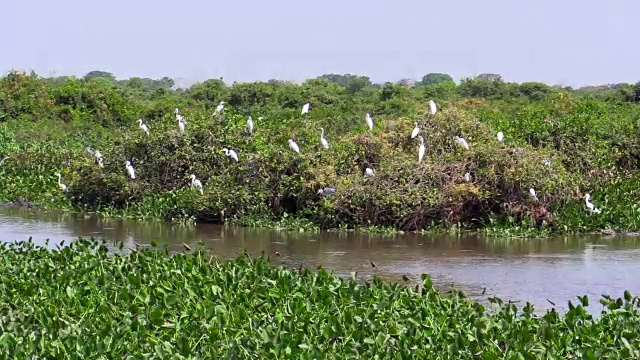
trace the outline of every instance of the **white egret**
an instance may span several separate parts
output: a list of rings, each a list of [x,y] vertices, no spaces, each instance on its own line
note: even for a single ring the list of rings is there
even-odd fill
[[[178,115],[180,114],[180,111],[176,106],[175,110],[175,114]]]
[[[178,123],[179,129],[181,133],[184,133],[185,129],[185,125],[186,123],[184,119],[184,118],[181,117],[178,121]]]
[[[140,129],[142,129],[148,136],[149,134],[149,129],[142,119],[138,119]]]
[[[548,159],[544,159],[543,163],[544,165],[549,167],[550,165],[551,167],[551,160],[547,158]]]
[[[126,161],[125,166],[126,169],[131,179],[135,179],[136,178],[135,171],[133,167],[130,162],[131,161]]]
[[[66,185],[61,182],[61,175],[60,173],[56,173],[56,174],[58,177],[58,185],[61,190],[61,191],[66,192],[67,190],[67,185]]]
[[[529,190],[530,195],[533,199],[534,201],[538,202],[539,200],[536,193],[535,189],[531,188]]]
[[[198,180],[194,174],[191,174],[191,182],[192,186],[199,190],[202,195],[203,193],[203,187],[201,182],[199,179]]]
[[[254,128],[254,124],[251,116],[250,115],[247,121],[247,128],[250,135],[252,133]]]
[[[240,160],[236,151],[232,149],[223,148],[222,150],[225,154],[226,156],[231,158],[237,162]]]
[[[224,105],[227,103],[223,101],[220,101],[220,102],[217,106],[215,110],[216,115],[217,115],[221,114],[224,109]]]
[[[368,166],[365,170],[365,177],[374,177],[375,175],[375,174],[373,169],[369,167]]]
[[[366,113],[365,120],[366,123],[370,131],[371,130],[372,130],[374,126],[374,123],[372,117],[371,118],[370,113]]]
[[[103,157],[103,156],[100,151],[96,150],[93,155],[97,158],[95,159],[99,159]]]
[[[411,138],[413,139],[419,134],[420,130],[420,129],[417,122],[414,122],[414,126],[415,126],[411,134]]]
[[[465,172],[464,178],[465,182],[471,182],[471,176],[469,172],[467,172],[466,174]]]
[[[601,210],[594,205],[594,204],[590,202],[590,194],[587,193],[585,196],[585,202],[588,209],[591,213],[593,213],[597,214],[601,213]]]
[[[309,112],[310,107],[310,103],[305,103],[307,104],[304,104],[302,108],[301,113],[303,115]]]
[[[502,142],[504,138],[504,135],[502,131],[501,131],[497,133],[498,142]]]
[[[425,153],[425,149],[424,140],[422,136],[420,136],[420,139],[421,143],[419,147],[418,154],[418,163],[421,163]]]
[[[429,100],[429,109],[430,115],[435,115],[437,111],[437,107],[436,103],[432,100]]]
[[[296,142],[292,139],[289,139],[288,142],[290,148],[294,151],[298,153],[300,153],[300,151],[299,147]]]
[[[324,149],[328,149],[329,148],[329,144],[327,140],[324,136],[325,131],[324,128],[321,128],[321,134],[320,141]]]
[[[459,145],[463,147],[467,150],[471,149],[470,148],[469,145],[465,139],[457,136],[455,136],[455,140]]]
[[[97,161],[100,168],[104,168],[103,162],[103,158],[101,156]]]

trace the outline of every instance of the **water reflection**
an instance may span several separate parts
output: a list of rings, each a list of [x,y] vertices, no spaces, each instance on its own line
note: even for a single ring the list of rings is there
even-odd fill
[[[276,260],[291,266],[325,267],[344,277],[355,271],[361,278],[376,274],[385,278],[400,280],[404,274],[417,283],[422,273],[429,273],[437,285],[446,287],[453,284],[470,295],[478,297],[486,287],[486,295],[531,302],[538,308],[551,308],[547,299],[562,307],[577,295],[588,294],[592,301],[591,311],[598,310],[597,300],[603,292],[618,297],[627,289],[634,294],[640,294],[640,283],[633,280],[640,271],[640,242],[639,238],[589,236],[531,240],[493,240],[476,236],[427,236],[412,234],[389,237],[372,236],[363,234],[326,232],[318,234],[285,233],[245,228],[226,228],[214,225],[200,225],[196,227],[175,226],[160,222],[142,222],[118,219],[105,219],[64,214],[45,214],[17,208],[0,208],[0,231],[4,241],[33,239],[36,243],[43,244],[45,239],[50,239],[50,248],[59,241],[91,236],[126,242],[126,247],[147,246],[154,240],[160,243],[166,243],[172,251],[183,251],[183,243],[196,248],[201,241],[216,256],[226,258],[241,255],[245,249],[254,256],[264,252],[272,256],[277,252],[282,255]],[[377,264],[374,269],[369,261]]]

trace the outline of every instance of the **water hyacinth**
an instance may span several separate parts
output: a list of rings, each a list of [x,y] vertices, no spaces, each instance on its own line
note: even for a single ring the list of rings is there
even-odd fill
[[[170,256],[159,249],[131,249],[128,254],[111,252],[123,247],[80,239],[69,246],[50,251],[27,242],[0,245],[0,269],[3,275],[0,284],[0,352],[9,358],[130,358],[361,358],[478,359],[555,358],[618,359],[638,357],[640,346],[638,299],[627,292],[622,299],[602,299],[605,309],[597,319],[584,311],[589,299],[581,298],[563,316],[552,310],[539,317],[528,304],[521,309],[495,298],[496,309],[487,310],[455,290],[445,296],[434,289],[428,276],[423,275],[419,287],[373,279],[363,282],[353,278],[343,279],[324,270],[294,269],[271,262],[263,256],[255,259],[245,255],[232,260],[217,260],[205,251],[185,247],[185,252]]]

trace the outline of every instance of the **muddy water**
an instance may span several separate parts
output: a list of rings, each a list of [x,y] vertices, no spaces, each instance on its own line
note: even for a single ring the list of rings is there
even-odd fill
[[[0,237],[2,241],[25,240],[32,236],[34,242],[44,244],[44,239],[50,239],[49,246],[57,242],[91,236],[124,241],[127,247],[148,246],[152,240],[169,244],[171,250],[179,251],[183,249],[183,242],[196,248],[201,241],[214,254],[223,258],[234,257],[243,253],[245,249],[251,254],[258,255],[263,251],[274,257],[277,251],[281,256],[277,260],[296,267],[301,264],[310,267],[322,266],[344,276],[356,271],[359,277],[368,277],[375,274],[385,278],[399,280],[405,275],[417,282],[422,273],[429,273],[439,287],[448,287],[452,285],[479,299],[494,296],[521,302],[531,301],[538,310],[551,308],[553,302],[556,308],[566,308],[567,300],[574,300],[576,295],[589,295],[592,305],[589,309],[596,314],[601,308],[597,301],[603,293],[619,298],[627,288],[635,295],[640,295],[640,238],[618,237],[570,237],[536,240],[505,240],[468,236],[463,237],[408,235],[385,237],[349,233],[345,234],[330,233],[310,234],[288,233],[242,228],[226,228],[214,225],[199,225],[195,227],[174,226],[159,222],[147,222],[68,215],[35,213],[27,209],[13,208],[0,208]]]

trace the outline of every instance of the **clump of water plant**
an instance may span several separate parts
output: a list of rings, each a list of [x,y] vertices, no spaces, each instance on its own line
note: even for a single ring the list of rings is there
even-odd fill
[[[590,231],[604,229],[637,230],[640,222],[637,210],[640,156],[636,142],[640,113],[638,104],[627,100],[587,96],[582,93],[536,85],[466,80],[461,83],[423,84],[414,89],[392,84],[358,86],[325,76],[299,85],[280,82],[228,85],[213,79],[180,91],[166,87],[167,81],[145,83],[136,79],[119,82],[109,78],[49,78],[12,73],[0,79],[0,175],[5,181],[0,197],[4,202],[33,203],[46,208],[89,211],[148,219],[264,225],[291,228],[390,228],[406,231],[459,228],[469,230],[516,227],[527,233]],[[597,215],[586,210],[585,194],[603,211]],[[203,184],[202,193],[190,184],[192,173]],[[418,163],[419,138],[424,139],[424,158]],[[126,160],[135,168],[135,180],[125,170]],[[68,191],[60,191],[55,173],[59,173]],[[427,101],[436,99],[438,111],[433,115]],[[456,143],[456,137],[464,138],[470,146],[468,150]],[[299,146],[300,154],[287,147],[289,138]],[[372,114],[374,126],[370,131],[364,114]],[[310,112],[301,115],[300,106],[310,102]],[[366,168],[374,169],[374,177],[364,177]],[[332,194],[317,193],[326,187],[336,190]],[[148,134],[140,128],[138,118],[150,129]],[[420,130],[416,137],[409,136],[417,125]],[[96,161],[95,150],[102,154],[101,162]],[[215,110],[224,101],[224,110]]]
[[[376,279],[357,281],[356,274],[346,280],[322,269],[292,269],[273,262],[264,256],[256,258],[244,254],[233,260],[219,260],[200,249],[170,255],[158,248],[118,250],[123,246],[80,239],[68,246],[51,250],[34,246],[30,241],[0,244],[0,352],[10,358],[99,358],[149,357],[168,358],[404,358],[437,359],[549,358],[624,359],[639,357],[640,299],[627,293],[620,299],[602,298],[603,310],[599,317],[592,317],[584,308],[589,300],[583,296],[562,315],[552,309],[539,316],[529,304],[522,308],[493,298],[494,308],[489,309],[468,299],[460,292],[441,293],[433,287],[429,277],[424,274],[416,287]]]

